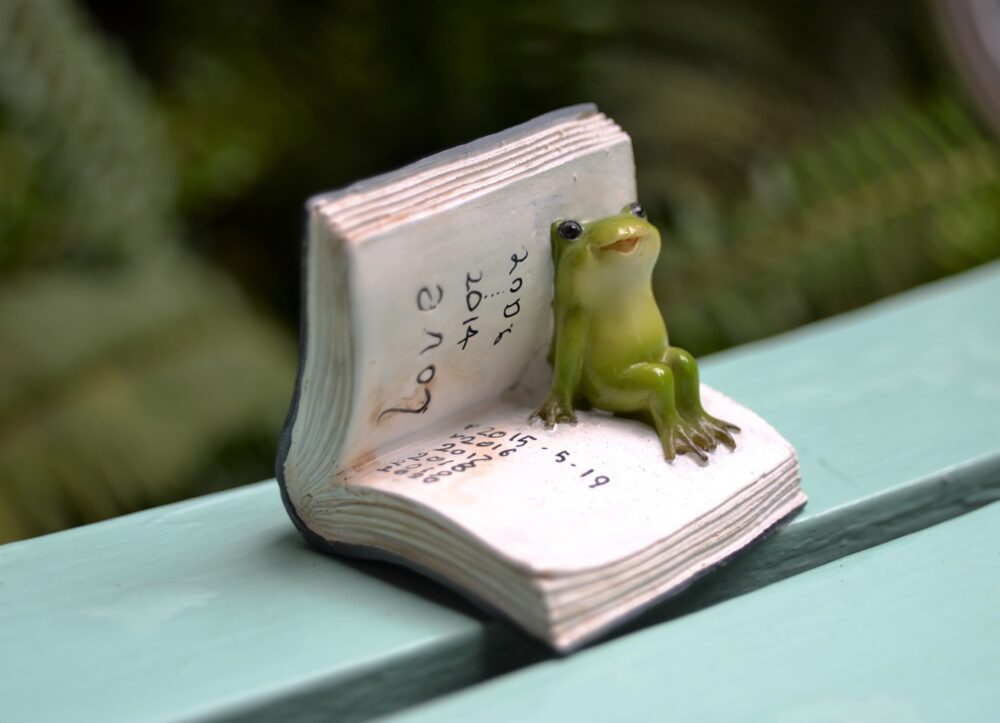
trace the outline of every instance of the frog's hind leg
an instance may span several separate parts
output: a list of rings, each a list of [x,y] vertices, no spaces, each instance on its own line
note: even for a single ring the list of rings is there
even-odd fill
[[[679,454],[690,452],[696,455],[703,461],[707,461],[707,452],[714,448],[716,444],[711,435],[705,435],[700,429],[683,418],[678,412],[675,394],[675,379],[670,367],[661,362],[636,363],[629,367],[618,377],[617,384],[623,393],[630,395],[638,393],[645,402],[661,443],[666,459],[672,460]]]
[[[673,373],[677,407],[678,413],[702,435],[713,441],[710,448],[715,449],[717,442],[722,443],[731,450],[735,450],[736,444],[731,432],[740,432],[739,427],[726,421],[714,417],[706,412],[701,404],[699,374],[696,361],[690,353],[677,347],[669,347],[664,357],[664,361]]]

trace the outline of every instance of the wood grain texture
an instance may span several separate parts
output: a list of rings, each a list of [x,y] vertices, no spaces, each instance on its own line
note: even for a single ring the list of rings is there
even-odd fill
[[[876,721],[995,720],[1000,696],[1000,503],[810,571],[759,591],[564,659],[545,662],[397,716],[404,721],[653,720],[706,721]]]
[[[165,720],[241,717],[350,720],[398,709],[538,659],[542,651],[500,622],[486,621],[452,595],[413,574],[380,565],[331,559],[307,550],[285,515],[273,482],[269,482],[0,548],[0,720]],[[994,316],[1000,294],[1000,265],[994,265],[780,338],[715,357],[704,363],[704,380],[764,416],[798,447],[810,505],[789,527],[641,621],[643,625],[703,606],[962,513],[997,498],[1000,487],[1000,328]],[[689,621],[685,617],[570,658],[584,660],[650,635],[668,656],[670,630]],[[615,682],[630,653],[601,665]],[[865,606],[844,606],[839,615],[864,614]],[[574,685],[600,691],[586,675]],[[689,618],[710,620],[721,608]],[[760,668],[735,662],[748,675]]]

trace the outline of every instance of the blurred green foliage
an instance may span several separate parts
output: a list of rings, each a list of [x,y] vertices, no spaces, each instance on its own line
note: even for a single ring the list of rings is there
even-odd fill
[[[656,283],[674,342],[701,354],[789,329],[1000,256],[1000,148],[973,116],[941,52],[932,17],[921,3],[653,0],[378,3],[259,0],[237,3],[8,1],[0,14],[0,542],[269,476],[272,452],[293,379],[298,251],[304,198],[567,104],[592,99],[634,137],[641,198],[666,239]]]

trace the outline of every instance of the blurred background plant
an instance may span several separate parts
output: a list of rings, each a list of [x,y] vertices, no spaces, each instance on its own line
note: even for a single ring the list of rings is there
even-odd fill
[[[655,282],[675,342],[701,355],[788,329],[1000,257],[1000,146],[989,130],[989,87],[966,53],[949,54],[941,36],[962,37],[962,16],[914,1],[825,3],[676,0],[538,0],[497,3],[374,3],[271,0],[219,3],[10,0],[0,4],[0,543],[270,476],[275,442],[294,377],[298,250],[304,198],[567,104],[592,99],[634,136],[642,200],[667,240]],[[940,6],[981,6],[996,0],[957,0]]]

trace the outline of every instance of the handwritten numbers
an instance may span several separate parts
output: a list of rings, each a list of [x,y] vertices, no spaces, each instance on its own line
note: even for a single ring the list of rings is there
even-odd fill
[[[483,278],[483,273],[480,269],[475,276],[471,273],[467,272],[465,282],[466,293],[465,300],[467,309],[469,313],[474,313],[483,301],[483,293],[475,286],[481,282]],[[462,322],[464,326],[464,335],[457,343],[465,350],[470,340],[480,332],[472,324],[479,319],[479,315],[474,315]]]
[[[469,312],[475,312],[483,298],[482,292],[472,286],[482,281],[483,277],[483,273],[480,269],[475,279],[471,273],[466,273],[465,287],[466,289],[466,304]]]
[[[505,306],[503,313],[504,318],[508,319],[513,317],[520,313],[520,299],[518,298],[513,301]]]
[[[429,324],[422,329],[424,335],[417,348],[413,350],[416,360],[413,367],[418,370],[407,389],[405,398],[380,412],[377,419],[381,420],[392,414],[422,414],[429,410],[434,392],[432,388],[438,367],[445,363],[446,356],[442,356],[445,342],[458,345],[463,352],[475,347],[475,338],[485,329],[487,334],[492,333],[498,320],[499,329],[493,339],[494,347],[512,333],[525,302],[521,295],[525,286],[525,265],[529,257],[528,248],[522,247],[510,255],[506,282],[499,288],[496,280],[486,277],[486,270],[482,268],[465,272],[464,284],[464,297],[453,297],[449,287],[449,305],[443,306],[445,287],[439,283],[427,283],[416,290],[415,303],[418,312],[427,313],[440,322],[443,318],[462,319],[458,328],[434,329],[435,324]],[[502,275],[503,265],[495,270]],[[464,301],[465,313],[459,310]],[[415,383],[416,392],[411,391]]]
[[[526,261],[529,255],[528,249],[524,248],[522,254],[514,253],[510,257],[511,265],[508,275],[510,281],[507,291],[512,294],[517,294],[522,288],[524,281],[518,270],[518,266]],[[503,315],[504,320],[511,320],[521,312],[521,298],[518,296],[504,306]],[[493,343],[494,347],[501,342],[505,336],[513,332],[513,321],[500,331],[495,338]]]
[[[469,341],[478,334],[478,330],[471,325],[478,317],[472,317],[472,318],[463,322],[466,325],[464,335],[457,343],[465,350]]]
[[[512,254],[510,258],[512,262],[512,265],[508,275],[513,275],[519,264],[525,262],[529,254],[527,249],[525,247],[523,255],[519,257],[517,253]]]
[[[565,450],[545,452],[546,447],[538,448],[536,436],[471,422],[437,445],[395,460],[379,468],[378,471],[402,478],[418,480],[423,484],[433,484],[474,469],[493,466],[499,460],[526,449],[534,449],[535,460],[544,459],[559,466],[555,479],[560,479],[569,484],[577,484],[582,480],[590,490],[605,486],[611,481],[609,476],[600,474],[592,467],[577,475],[587,450],[572,452]],[[536,479],[540,485],[553,477],[539,474]],[[577,461],[570,463],[571,457]]]
[[[607,484],[610,482],[610,478],[604,475],[598,475],[593,478],[588,486],[591,488],[596,488]],[[589,469],[580,475],[581,478],[586,478],[594,472],[594,469]]]

